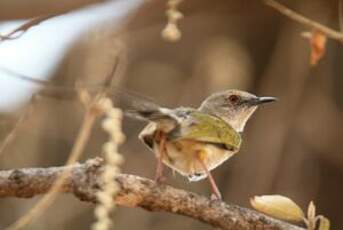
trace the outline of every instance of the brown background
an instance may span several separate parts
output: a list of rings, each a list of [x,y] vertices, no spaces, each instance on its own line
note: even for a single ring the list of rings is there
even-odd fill
[[[55,81],[65,83],[77,78],[83,82],[98,81],[108,72],[119,48],[127,47],[120,53],[126,57],[127,64],[122,75],[116,77],[116,84],[148,96],[166,106],[174,107],[182,105],[197,106],[209,94],[221,89],[236,88],[247,90],[258,95],[277,96],[280,102],[260,108],[249,122],[243,135],[244,143],[240,153],[217,169],[213,173],[227,202],[249,207],[249,198],[255,195],[270,194],[280,194],[290,197],[305,209],[310,200],[314,200],[319,212],[330,218],[334,229],[342,229],[343,163],[342,146],[343,124],[342,120],[343,94],[342,66],[343,46],[332,39],[328,42],[326,55],[317,66],[309,68],[309,44],[300,35],[306,28],[282,16],[259,1],[224,1],[186,0],[179,6],[186,18],[180,21],[182,40],[176,43],[169,43],[161,40],[160,33],[166,22],[164,1],[148,1],[129,18],[127,29],[120,32],[109,22],[91,29],[71,47],[55,71]],[[66,159],[78,129],[82,115],[82,107],[78,102],[44,98],[39,100],[34,106],[34,110],[20,127],[14,140],[0,157],[2,168],[62,165]],[[82,203],[68,195],[61,195],[52,207],[40,218],[26,229],[88,229],[93,220],[93,205]],[[165,213],[150,213],[142,210],[119,207],[114,214],[114,221],[117,229],[212,229],[203,224],[188,218]],[[125,159],[122,171],[152,178],[156,159],[137,139],[137,134],[145,124],[125,118],[123,126],[128,139],[121,149]],[[338,28],[338,1],[305,0],[301,1],[281,1],[292,8],[333,28]],[[0,225],[4,227],[26,212],[39,198],[26,200],[8,199],[0,201]],[[188,183],[185,178],[169,173],[168,184],[206,195],[210,192],[208,182]],[[107,137],[97,125],[82,160],[101,154],[100,147]],[[14,125],[6,123],[0,130],[3,135]],[[22,14],[24,18],[37,12],[33,10]],[[13,11],[12,18],[20,18],[19,11]]]

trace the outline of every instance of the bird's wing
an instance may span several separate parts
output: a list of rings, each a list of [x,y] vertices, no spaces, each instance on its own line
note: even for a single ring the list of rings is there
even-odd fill
[[[195,110],[189,114],[187,118],[185,118],[183,122],[181,122],[179,127],[172,132],[171,135],[172,139],[176,140],[185,139],[197,140],[198,141],[212,143],[226,145],[224,146],[234,151],[239,149],[241,142],[241,137],[239,133],[235,131],[232,127],[223,120],[214,116],[202,113]]]

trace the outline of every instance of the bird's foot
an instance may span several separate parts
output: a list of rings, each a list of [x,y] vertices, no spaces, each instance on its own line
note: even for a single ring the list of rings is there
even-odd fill
[[[210,200],[214,202],[218,202],[217,201],[219,202],[222,201],[222,196],[220,194],[216,194],[212,193],[210,197]]]
[[[157,184],[161,184],[165,183],[166,179],[166,177],[162,175],[158,175],[156,176],[155,176],[154,180]]]

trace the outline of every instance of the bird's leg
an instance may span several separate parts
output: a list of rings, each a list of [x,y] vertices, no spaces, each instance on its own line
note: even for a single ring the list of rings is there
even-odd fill
[[[166,146],[166,136],[163,132],[159,133],[160,140],[159,145],[159,155],[156,169],[155,178],[155,182],[160,183],[162,183],[165,179],[163,176],[163,163],[162,161],[165,156]]]
[[[217,200],[221,200],[222,198],[221,194],[212,175],[210,171],[208,169],[205,163],[205,155],[206,153],[202,151],[200,151],[199,153],[198,151],[197,158],[198,160],[208,177],[211,187],[215,197],[214,199]]]

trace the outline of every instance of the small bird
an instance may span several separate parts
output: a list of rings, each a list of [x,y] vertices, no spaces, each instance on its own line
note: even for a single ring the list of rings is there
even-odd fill
[[[140,132],[139,137],[156,156],[158,160],[155,177],[155,182],[162,182],[163,178],[163,164],[186,177],[191,181],[198,181],[208,177],[215,199],[221,199],[221,194],[210,171],[217,167],[232,156],[239,151],[241,144],[241,135],[248,120],[260,104],[276,101],[276,97],[258,97],[250,93],[238,90],[228,90],[212,94],[203,101],[199,108],[179,107],[174,109],[164,108],[137,94],[123,91],[117,89],[118,91],[107,94],[121,98],[128,103],[133,108],[129,109],[123,109],[126,115],[136,118],[148,121],[146,127]],[[61,87],[52,85],[49,81],[40,80],[17,73],[8,69],[0,68],[0,70],[19,79],[28,81],[54,89],[58,89],[75,91],[75,87],[69,88]]]
[[[221,194],[210,171],[217,167],[232,156],[239,151],[241,144],[241,135],[248,120],[260,104],[276,101],[276,97],[258,97],[245,91],[235,90],[228,90],[212,94],[203,101],[199,108],[179,107],[174,109],[164,108],[137,94],[122,91],[118,90],[111,95],[120,97],[133,106],[133,109],[124,109],[125,114],[135,118],[146,120],[148,123],[144,129],[140,132],[139,137],[148,147],[154,153],[158,160],[155,177],[155,182],[162,182],[163,178],[163,164],[186,177],[191,181],[198,181],[208,177],[215,199],[221,199]],[[56,89],[67,89],[53,86],[49,81],[39,80],[2,68],[0,70],[9,74],[19,79],[28,81]],[[75,90],[74,87],[68,89]]]
[[[181,107],[171,109],[157,106],[149,103],[141,104],[139,109],[127,111],[129,115],[149,121],[146,127],[140,132],[139,137],[148,148],[154,153],[158,160],[156,169],[155,180],[160,183],[163,179],[163,164],[186,177],[191,181],[198,181],[208,177],[215,199],[222,199],[221,194],[210,171],[217,167],[232,156],[239,151],[242,142],[241,135],[248,120],[260,104],[276,101],[276,97],[258,97],[250,93],[238,90],[227,90],[221,92],[215,93],[206,98],[202,103],[199,108]]]

